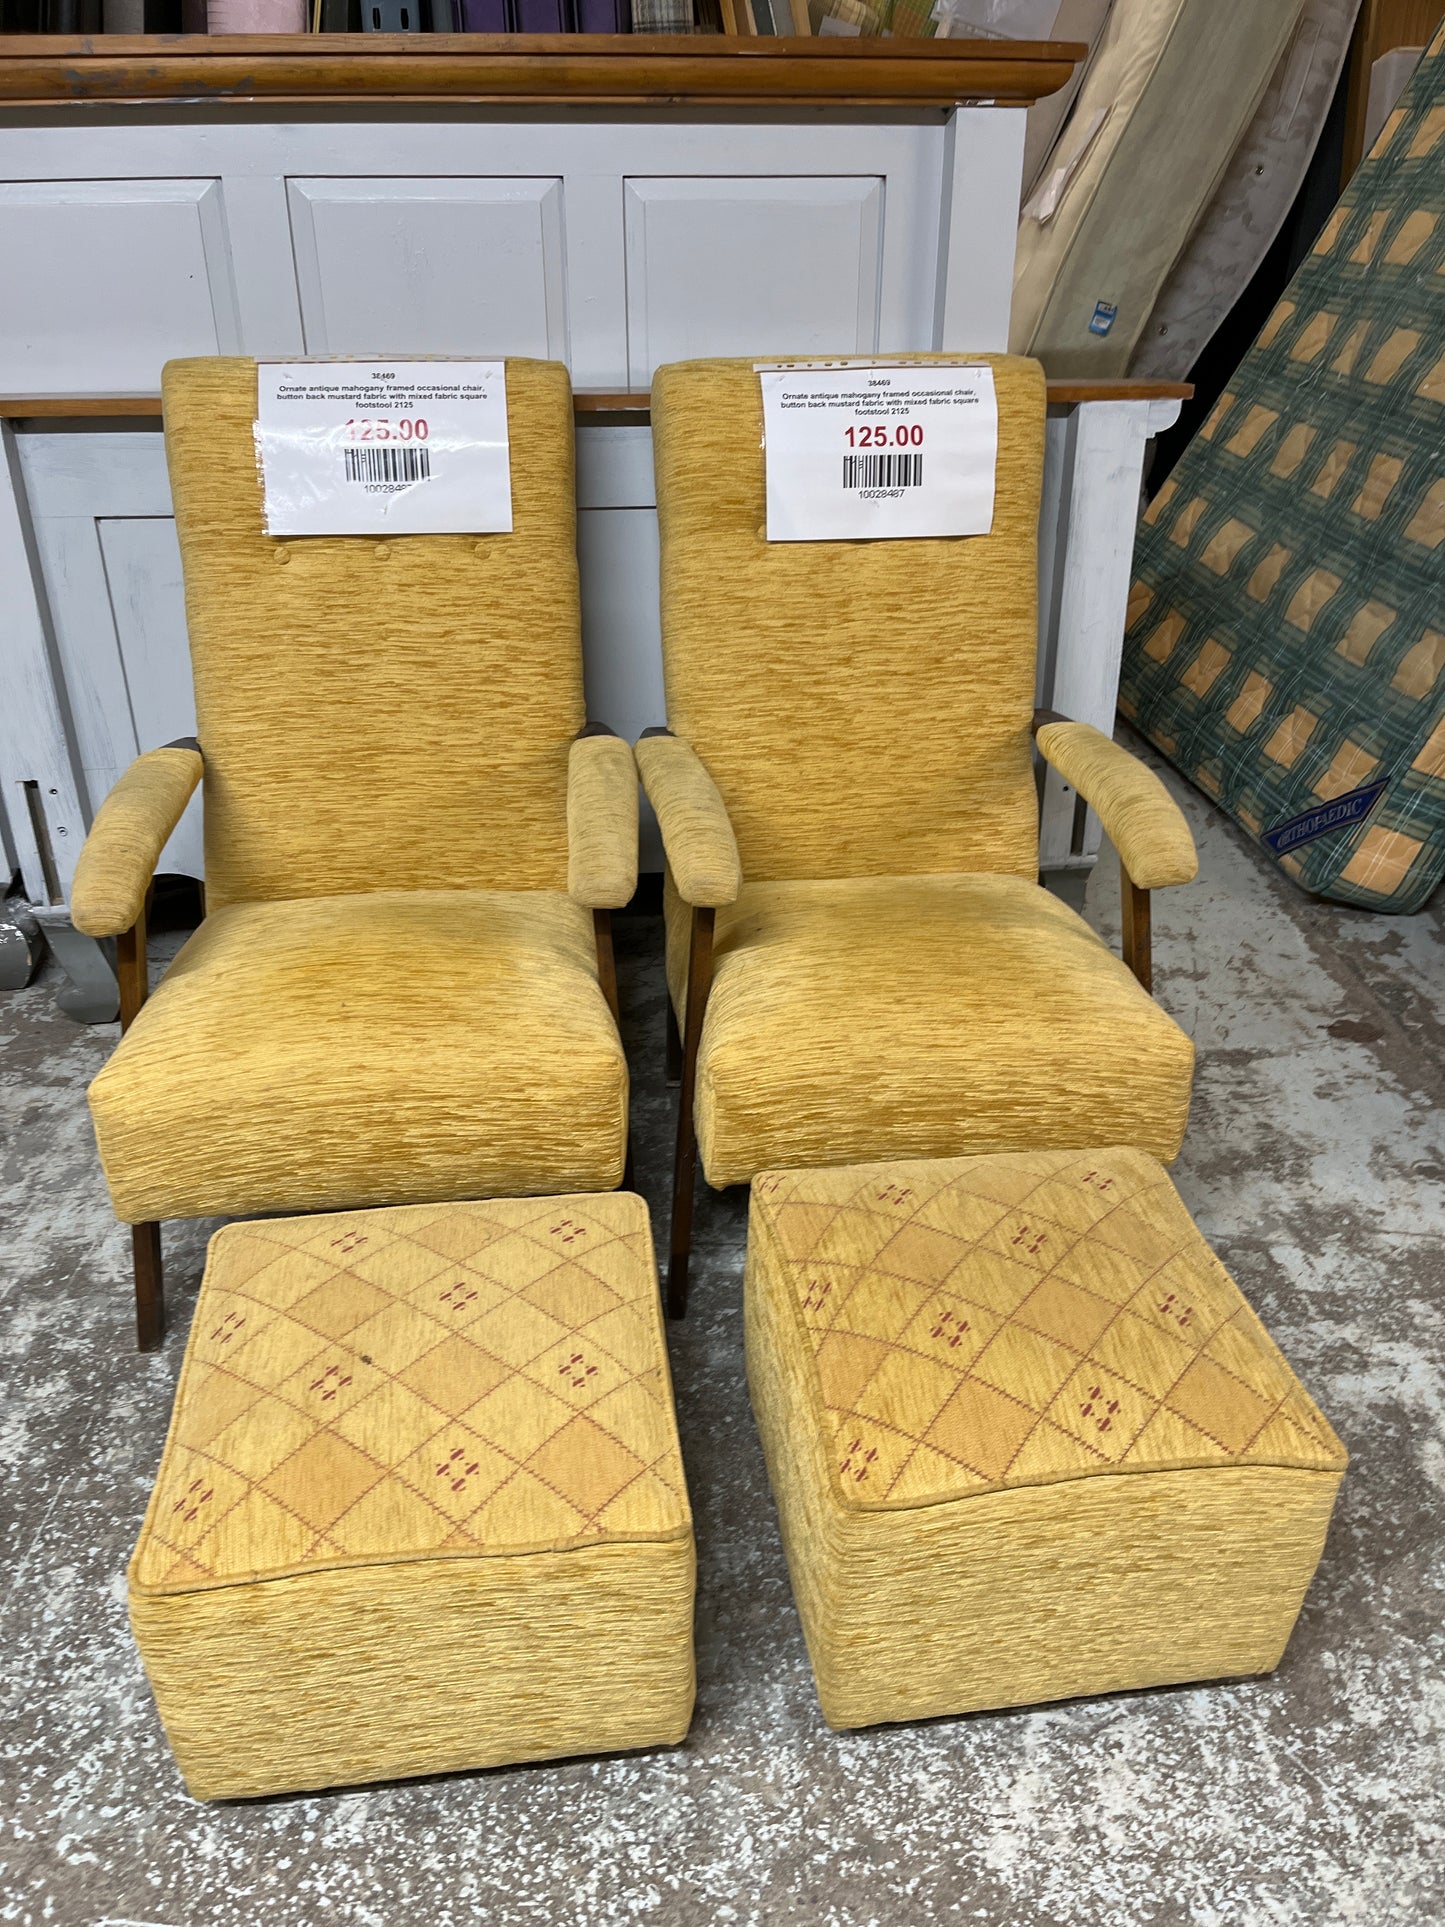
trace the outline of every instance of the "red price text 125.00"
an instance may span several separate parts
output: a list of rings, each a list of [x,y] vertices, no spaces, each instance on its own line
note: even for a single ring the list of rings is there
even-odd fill
[[[394,423],[384,419],[350,418],[344,426],[347,440],[360,442],[371,441],[384,442],[393,440],[403,442],[426,441],[429,433],[428,424],[424,418],[402,418]]]
[[[849,446],[862,448],[892,446],[897,447],[920,447],[924,440],[923,424],[898,424],[890,429],[886,424],[850,426],[844,430]]]

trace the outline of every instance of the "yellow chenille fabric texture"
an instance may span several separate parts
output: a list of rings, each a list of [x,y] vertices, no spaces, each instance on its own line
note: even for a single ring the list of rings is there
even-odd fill
[[[745,1299],[749,1380],[823,1712],[834,1726],[860,1725],[1272,1670],[1279,1661],[1319,1558],[1346,1452],[1203,1239],[1160,1165],[1137,1151],[1116,1149],[882,1164],[762,1176],[754,1183]]]
[[[1094,808],[1128,875],[1139,888],[1152,889],[1188,884],[1198,872],[1197,853],[1185,817],[1156,774],[1099,730],[1079,722],[1045,724],[1037,733],[1038,746],[1045,759]]]
[[[424,1201],[508,1193],[608,1189],[620,1183],[626,1147],[628,1084],[624,1054],[598,980],[591,912],[551,892],[377,892],[280,903],[233,904],[209,915],[184,947],[89,1091],[98,1147],[116,1212],[125,1222]]]
[[[979,354],[993,370],[998,402],[999,454],[993,533],[965,540],[767,543],[761,390],[752,359],[690,362],[661,367],[653,377],[652,412],[661,542],[661,594],[668,725],[695,749],[726,803],[747,880],[982,870],[1034,877],[1037,867],[1037,814],[1030,740],[1037,641],[1037,526],[1043,453],[1044,375],[1036,361]]]
[[[141,912],[158,858],[202,776],[202,757],[193,749],[170,746],[147,752],[132,763],[101,804],[78,861],[70,895],[70,917],[76,928],[93,937],[116,936],[132,927]]]
[[[744,1181],[768,1166],[1125,1142],[1172,1160],[1186,1127],[1193,1046],[1075,914],[1038,887],[1038,807],[1031,744],[1037,649],[1037,528],[1045,407],[1043,372],[1030,359],[979,355],[994,371],[999,423],[996,501],[991,534],[951,540],[767,543],[760,381],[751,361],[696,362],[660,368],[652,385],[668,720],[677,740],[644,739],[636,753],[668,850],[668,969],[675,1007],[685,1004],[689,905],[717,908],[714,980],[702,1031],[694,1112],[703,1171],[714,1186]],[[1130,761],[1128,778],[1099,752],[1088,771],[1134,860],[1150,875],[1177,881],[1189,835],[1156,779]]]
[[[648,1215],[640,1198],[617,1193],[359,1212],[227,1227],[213,1239],[162,1462],[129,1574],[131,1620],[171,1744],[193,1795],[234,1797],[676,1742],[687,1731],[693,1698],[693,1539],[672,1403]]]
[[[182,552],[199,737],[206,760],[205,811],[207,902],[334,895],[405,883],[425,888],[566,889],[566,792],[569,743],[584,720],[575,545],[574,436],[567,371],[559,364],[509,358],[506,369],[514,528],[510,534],[272,539],[265,534],[253,431],[258,396],[254,362],[214,358],[169,362],[163,376],[167,456]]]
[[[576,902],[591,908],[617,908],[628,904],[636,889],[638,868],[638,784],[636,767],[630,745],[616,736],[597,734],[575,740],[569,754],[567,802],[568,848],[568,892]]]
[[[743,1182],[770,1165],[825,1165],[841,1159],[959,1155],[1125,1140],[1167,1161],[1177,1155],[1187,1119],[1194,1046],[1080,918],[1040,887],[1013,877],[973,875],[746,883],[736,901],[717,913],[714,977],[704,1022],[695,1110],[703,1167],[713,1185]],[[681,1009],[685,1001],[687,908],[668,892],[670,986]]]
[[[639,771],[664,837],[669,867],[686,904],[714,908],[734,901],[741,885],[741,868],[736,840],[724,805],[716,787],[691,745],[671,735],[642,737],[635,750]]]
[[[573,743],[583,717],[569,380],[560,364],[507,362],[514,532],[483,536],[269,539],[253,445],[256,364],[224,358],[170,363],[164,374],[167,446],[184,568],[204,779],[208,913],[89,1091],[98,1145],[117,1215],[128,1222],[613,1187],[626,1156],[628,1074],[600,984],[591,908],[624,903],[635,888],[637,785],[629,748],[614,738]],[[82,913],[115,923],[146,886],[166,818],[201,759],[169,749],[140,760],[102,810],[82,861]],[[140,781],[146,806],[122,849],[114,826],[133,822]]]

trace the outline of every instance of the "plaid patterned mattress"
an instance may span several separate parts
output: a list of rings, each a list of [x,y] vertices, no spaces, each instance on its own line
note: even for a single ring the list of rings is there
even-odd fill
[[[1445,872],[1445,612],[1440,567],[1445,530],[1445,29],[1441,29],[1384,130],[1217,406],[1146,513],[1138,541],[1119,707],[1178,767],[1222,805],[1305,890],[1345,902],[1403,912],[1420,908]]]

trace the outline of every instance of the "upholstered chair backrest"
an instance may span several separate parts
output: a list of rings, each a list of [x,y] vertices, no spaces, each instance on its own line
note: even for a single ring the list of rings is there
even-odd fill
[[[754,880],[971,871],[1037,874],[1037,807],[1030,748],[1037,639],[1037,535],[1045,408],[1044,375],[1036,361],[979,354],[995,373],[999,433],[995,511],[991,533],[970,538],[770,544],[766,539],[761,387],[751,358],[666,365],[653,379],[652,411],[662,549],[662,626],[669,725],[696,749],[721,791],[736,832],[745,877]]]
[[[249,359],[213,358],[171,362],[163,375],[166,445],[181,550],[204,779],[207,902],[345,894],[385,888],[565,889],[568,744],[584,719],[575,543],[574,441],[569,378],[561,364],[520,359],[506,362],[514,527],[509,534],[274,539],[265,534],[253,429],[257,408],[257,364]]]

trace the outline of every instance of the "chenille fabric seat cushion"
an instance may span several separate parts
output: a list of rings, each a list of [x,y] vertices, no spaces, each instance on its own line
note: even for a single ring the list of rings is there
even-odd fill
[[[703,1169],[714,1186],[745,1181],[767,1168],[823,1166],[865,1157],[936,1156],[1110,1143],[1128,1143],[1168,1161],[1178,1153],[1189,1106],[1194,1046],[1080,918],[1033,882],[996,873],[745,883],[736,901],[717,911],[715,972],[700,1048],[696,1112]],[[674,897],[669,906],[669,974],[679,1009],[685,998],[688,912]]]
[[[213,1239],[161,1466],[129,1574],[131,1620],[169,1737],[193,1794],[227,1797],[677,1741],[687,1728],[692,1702],[693,1536],[673,1413],[647,1208],[635,1195],[615,1194],[375,1210],[228,1226]]]
[[[845,1727],[1272,1669],[1278,1663],[1318,1560],[1346,1457],[1342,1446],[1198,1231],[1161,1166],[1138,1151],[1116,1149],[866,1165],[761,1176],[753,1186],[746,1292],[748,1375],[825,1717]]]
[[[628,1079],[621,1045],[597,978],[591,914],[559,893],[479,891],[390,892],[228,905],[208,916],[180,953],[90,1089],[98,1146],[116,1212],[126,1222],[542,1192],[609,1189],[621,1181],[626,1148]]]

